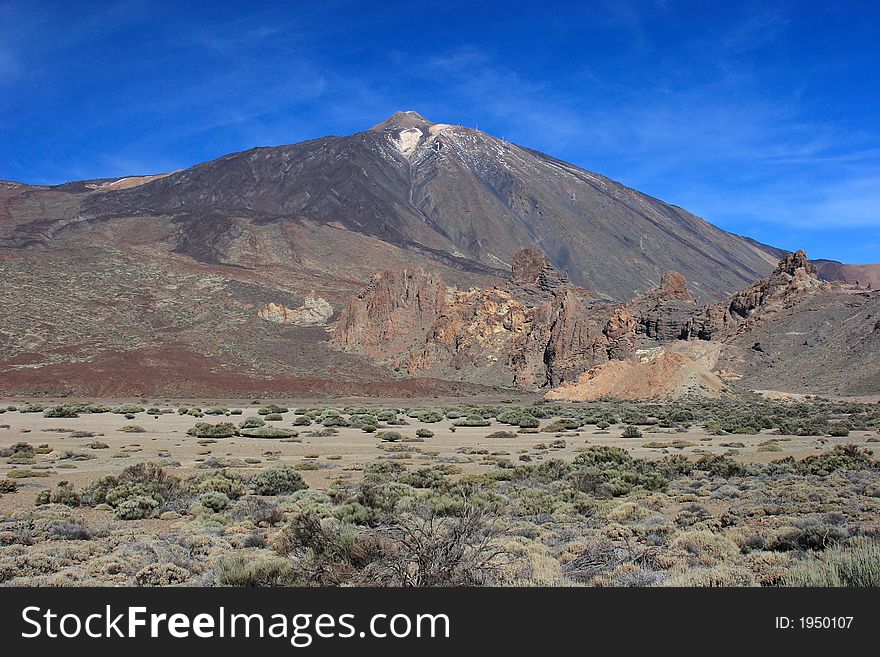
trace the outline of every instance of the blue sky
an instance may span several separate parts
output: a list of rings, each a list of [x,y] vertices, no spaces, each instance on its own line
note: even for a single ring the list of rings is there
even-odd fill
[[[363,130],[398,110],[415,109],[434,121],[467,124],[567,160],[685,208],[725,228],[785,248],[806,248],[810,255],[856,262],[880,261],[880,2],[715,2],[711,1],[483,2],[174,2],[127,0],[104,3],[0,0],[0,178],[43,184],[175,170],[237,150]]]

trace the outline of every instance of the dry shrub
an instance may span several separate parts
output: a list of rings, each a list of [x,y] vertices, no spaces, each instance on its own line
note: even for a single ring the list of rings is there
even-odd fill
[[[811,556],[790,569],[784,577],[783,582],[784,586],[807,587],[880,587],[880,543],[875,539],[859,537],[851,540],[849,546],[837,546],[826,551],[821,557]]]
[[[686,531],[676,535],[671,544],[672,548],[680,549],[693,556],[706,565],[712,565],[717,562],[733,559],[739,552],[737,545],[728,537],[707,531]]]
[[[755,581],[751,572],[745,568],[729,564],[724,564],[707,568],[695,568],[679,574],[674,574],[665,581],[663,585],[671,587],[738,587],[755,586]]]
[[[375,529],[359,528],[331,519],[321,520],[312,513],[295,517],[279,538],[278,552],[292,558],[304,582],[313,585],[331,585],[350,584],[372,586],[477,586],[496,583],[509,554],[500,541],[506,531],[489,511],[465,503],[454,516],[441,516],[426,505],[417,505],[408,513],[386,525]]]

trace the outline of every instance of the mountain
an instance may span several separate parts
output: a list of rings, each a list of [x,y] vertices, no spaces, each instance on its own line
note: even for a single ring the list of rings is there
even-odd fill
[[[207,264],[246,264],[247,243],[276,227],[307,222],[362,234],[464,271],[503,276],[510,268],[512,255],[523,248],[538,248],[575,283],[606,297],[624,300],[655,285],[663,271],[674,269],[683,273],[700,299],[726,294],[770,271],[777,258],[771,248],[721,230],[683,210],[549,156],[462,126],[431,123],[415,112],[400,112],[370,129],[347,137],[327,137],[286,146],[251,149],[163,176],[74,183],[40,191],[63,196],[56,211],[44,206],[44,214],[0,234],[1,244],[23,246],[47,242],[60,230],[95,221],[163,217],[171,223],[173,250]]]
[[[835,260],[815,259],[814,263],[817,268],[820,279],[832,281],[841,281],[872,289],[880,289],[880,264],[845,264]]]
[[[452,394],[515,387],[530,389],[567,382],[621,347],[604,331],[616,308],[673,280],[663,274],[674,270],[695,304],[716,301],[772,271],[779,254],[775,249],[719,229],[685,211],[551,157],[459,125],[431,123],[415,112],[400,112],[366,131],[343,137],[332,136],[286,146],[255,148],[172,173],[39,186],[0,181],[0,394],[66,393],[83,395]],[[532,323],[513,350],[495,334],[491,364],[480,352],[502,324],[484,313],[508,313],[514,320]],[[409,360],[395,363],[381,351],[383,335],[370,328],[360,338],[357,317],[373,323],[390,318],[385,337],[398,335]],[[412,295],[420,311],[411,317],[395,309],[399,295]],[[470,342],[442,342],[463,326],[471,327]],[[446,332],[434,312],[445,313]],[[513,373],[505,364],[510,356],[517,364]]]

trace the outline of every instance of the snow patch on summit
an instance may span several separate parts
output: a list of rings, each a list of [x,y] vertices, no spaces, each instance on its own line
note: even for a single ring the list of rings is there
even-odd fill
[[[404,156],[409,157],[415,152],[420,142],[424,135],[421,129],[413,127],[406,129],[400,131],[392,140],[397,148]]]

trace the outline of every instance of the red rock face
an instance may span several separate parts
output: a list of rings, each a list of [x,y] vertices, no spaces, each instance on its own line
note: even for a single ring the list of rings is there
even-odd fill
[[[540,252],[528,249],[515,255],[509,285],[465,290],[449,289],[438,275],[421,270],[377,274],[369,286],[343,309],[333,341],[336,346],[399,367],[412,376],[425,376],[530,389],[560,385],[609,360],[631,360],[637,350],[681,340],[722,340],[781,304],[793,303],[822,284],[802,251],[785,257],[771,276],[735,294],[724,303],[697,307],[684,276],[676,272],[665,272],[658,286],[627,304],[616,307],[567,282]]]
[[[627,358],[634,352],[638,322],[627,307],[618,307],[606,325],[604,332],[609,342],[609,358],[622,360]]]
[[[381,360],[393,359],[396,355],[409,349],[421,338],[425,336],[433,324],[442,313],[447,302],[447,287],[439,275],[420,269],[414,270],[388,271],[374,276],[367,288],[351,300],[341,313],[331,342],[340,348]]]
[[[678,272],[669,271],[662,276],[659,286],[636,298],[629,303],[615,310],[605,327],[604,332],[609,340],[609,357],[617,359],[629,358],[638,343],[655,342],[668,342],[691,337],[695,307],[695,302],[689,290],[686,279]]]
[[[562,382],[576,379],[581,373],[598,364],[608,360],[608,338],[602,333],[601,315],[591,312],[585,299],[577,294],[574,288],[568,288],[556,294],[556,306],[544,359],[548,365],[547,376],[551,385],[555,386]]]
[[[536,285],[545,268],[550,266],[549,258],[542,252],[535,249],[523,249],[515,254],[512,260],[512,270],[510,279],[512,283],[522,285]]]
[[[723,303],[708,307],[695,316],[693,335],[702,339],[723,339],[738,331],[742,331],[760,320],[762,316],[777,312],[798,302],[812,292],[831,285],[820,280],[815,266],[808,260],[804,251],[800,250],[795,253],[789,254],[781,261],[771,275],[732,295]]]
[[[569,285],[540,252],[529,251],[516,254],[510,288],[458,290],[448,289],[442,279],[427,272],[388,272],[375,276],[369,286],[343,309],[332,342],[338,347],[398,366],[411,375],[449,377],[531,389],[572,379],[590,367],[608,359],[607,339],[601,330],[611,309],[585,290]]]
[[[686,278],[678,272],[674,271],[668,271],[663,274],[659,288],[661,297],[668,300],[673,299],[690,302],[695,301],[689,290]]]

